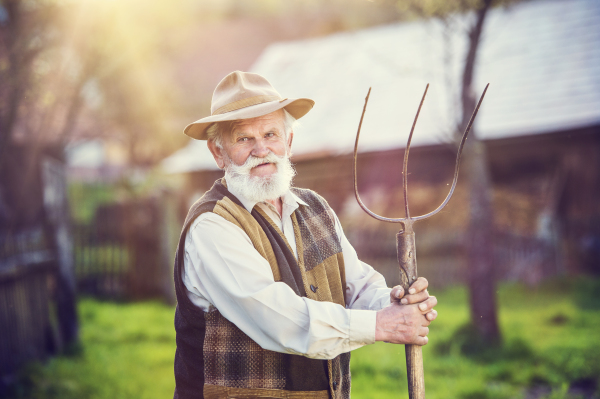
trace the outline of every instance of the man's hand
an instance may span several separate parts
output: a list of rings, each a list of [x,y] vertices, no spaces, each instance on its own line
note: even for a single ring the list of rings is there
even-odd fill
[[[423,277],[418,277],[416,281],[409,287],[409,291],[408,295],[404,296],[404,289],[399,285],[393,287],[390,293],[390,302],[399,302],[403,304],[412,304],[422,302],[427,299],[429,295],[427,291],[428,285],[428,281]]]
[[[422,345],[427,343],[428,326],[437,316],[437,312],[433,308],[437,302],[436,297],[430,297],[427,290],[428,282],[425,278],[420,277],[409,287],[409,292],[405,297],[404,290],[401,286],[395,286],[390,293],[390,302],[393,304],[381,310],[386,312],[377,314],[377,323],[376,340],[378,334],[383,335],[387,333],[391,333],[397,337],[400,341],[385,339],[379,339],[384,341],[396,343],[410,343]],[[394,309],[393,305],[412,305],[402,311],[398,309],[394,311],[389,309]],[[396,328],[392,325],[396,322]],[[394,318],[399,318],[395,322]]]
[[[429,331],[428,326],[437,316],[437,312],[433,308],[437,303],[437,299],[433,296],[418,304],[402,305],[398,302],[394,302],[377,312],[376,321],[376,332],[375,337],[376,341],[382,341],[399,344],[410,344],[423,345],[427,344],[428,340],[427,336]]]
[[[405,296],[403,288],[398,285],[393,288],[390,293],[390,302],[399,302],[404,305],[420,303],[426,300],[429,296],[427,289],[428,287],[428,281],[424,277],[420,277],[409,287],[409,294]],[[433,310],[426,314],[426,318],[431,321],[437,317],[437,311]]]

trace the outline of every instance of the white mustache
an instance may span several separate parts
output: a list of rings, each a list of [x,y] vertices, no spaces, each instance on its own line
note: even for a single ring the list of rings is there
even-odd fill
[[[289,159],[289,154],[279,157],[271,152],[264,157],[249,156],[243,165],[237,165],[229,159],[229,163],[225,171],[225,177],[232,192],[237,192],[243,197],[257,202],[261,202],[278,198],[285,194],[290,187],[293,178],[296,173]],[[252,176],[250,173],[252,168],[267,163],[271,163],[275,164],[277,168],[277,172],[269,176]]]
[[[229,166],[229,172],[238,175],[249,175],[252,169],[257,166],[268,163],[279,164],[284,157],[279,157],[272,152],[270,152],[264,157],[258,157],[250,155],[245,162],[241,165],[236,165],[235,163],[231,162]]]

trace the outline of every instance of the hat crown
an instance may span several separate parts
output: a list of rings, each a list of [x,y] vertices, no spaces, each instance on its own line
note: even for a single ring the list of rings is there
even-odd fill
[[[199,140],[204,140],[208,138],[206,131],[212,124],[221,122],[254,118],[269,114],[284,108],[292,117],[299,119],[312,109],[314,101],[307,98],[288,98],[282,99],[280,95],[265,78],[258,74],[236,71],[228,75],[219,82],[213,94],[211,106],[211,116],[200,119],[186,126],[183,132],[190,137]]]
[[[253,105],[259,104],[270,101],[281,100],[281,96],[279,94],[265,78],[257,74],[238,71],[234,71],[221,80],[214,91],[211,104],[211,114],[216,115]]]

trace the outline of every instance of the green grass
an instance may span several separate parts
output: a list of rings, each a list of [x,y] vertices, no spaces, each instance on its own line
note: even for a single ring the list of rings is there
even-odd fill
[[[427,398],[521,398],[537,389],[548,394],[539,397],[552,398],[576,398],[567,391],[572,382],[583,381],[598,386],[600,373],[600,307],[598,301],[600,286],[598,282],[580,280],[563,287],[556,283],[547,283],[538,289],[516,284],[504,284],[498,289],[499,319],[503,336],[503,346],[499,349],[490,348],[465,357],[461,344],[469,343],[465,332],[469,319],[466,289],[452,288],[437,294],[439,318],[430,326],[430,343],[423,348]],[[406,369],[403,347],[379,343],[356,351],[352,355],[353,398],[407,398]]]
[[[38,364],[31,365],[24,374],[23,383],[16,396],[39,399],[54,398],[68,399],[73,398],[100,399],[105,398],[137,398],[144,399],[172,397],[174,388],[173,369],[173,361],[175,346],[175,336],[173,324],[174,308],[156,303],[123,304],[100,302],[87,299],[79,302],[79,310],[81,325],[81,348],[75,354],[52,359],[43,367]]]
[[[503,346],[499,349],[484,349],[467,356],[462,353],[469,342],[467,291],[463,288],[452,288],[437,293],[439,317],[431,326],[430,344],[424,347],[425,378],[428,399],[445,398],[578,398],[569,388],[573,382],[581,381],[598,386],[600,373],[600,280],[577,280],[564,286],[548,282],[538,289],[516,284],[502,284],[498,290],[499,315],[503,336]],[[24,375],[18,396],[41,399],[58,398],[171,398],[174,386],[173,373],[174,340],[173,321],[173,308],[155,303],[120,304],[83,300],[79,304],[82,344],[79,353],[50,360],[46,365],[32,365]],[[359,349],[352,354],[353,398],[407,398],[404,347],[382,343]]]

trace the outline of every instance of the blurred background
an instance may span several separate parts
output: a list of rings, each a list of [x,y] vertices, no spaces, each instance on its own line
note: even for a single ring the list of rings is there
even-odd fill
[[[352,150],[367,91],[372,88],[359,143],[358,186],[364,202],[375,212],[388,217],[403,217],[402,162],[406,141],[425,86],[431,84],[413,136],[408,172],[410,209],[413,216],[431,212],[444,200],[452,183],[458,141],[486,84],[490,85],[463,154],[457,188],[447,208],[415,226],[420,274],[430,281],[430,292],[438,296],[440,316],[431,328],[431,343],[425,347],[425,372],[429,398],[598,398],[600,379],[600,109],[600,3],[595,0],[176,0],[0,0],[0,398],[155,398],[172,396],[174,350],[172,260],[186,210],[222,175],[203,142],[190,140],[181,132],[188,123],[209,115],[212,90],[225,75],[234,70],[260,72],[285,97],[311,97],[317,103],[295,132],[292,160],[298,172],[294,185],[315,190],[329,200],[360,258],[384,274],[390,286],[399,282],[395,238],[399,226],[373,221],[358,207],[353,193]],[[407,397],[403,348],[379,343],[354,352],[352,363],[354,398]]]

